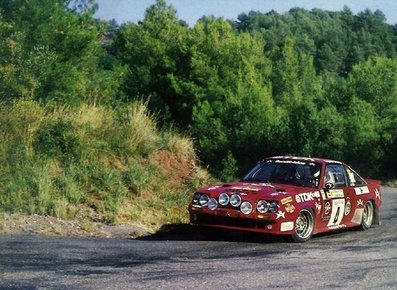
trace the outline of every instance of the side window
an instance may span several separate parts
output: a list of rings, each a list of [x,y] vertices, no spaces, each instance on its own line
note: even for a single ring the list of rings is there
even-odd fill
[[[348,173],[349,186],[353,186],[352,187],[365,185],[365,183],[364,179],[360,176],[354,171],[349,167],[347,165],[346,169],[347,175]]]
[[[347,186],[345,173],[343,165],[339,164],[327,164],[326,167],[324,184],[328,183],[332,183],[333,184],[333,188],[342,188]]]

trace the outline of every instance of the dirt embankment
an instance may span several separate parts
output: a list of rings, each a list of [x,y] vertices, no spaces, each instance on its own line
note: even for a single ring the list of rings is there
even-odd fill
[[[105,218],[92,208],[82,203],[76,216],[73,220],[65,220],[50,216],[30,215],[11,213],[0,213],[0,233],[27,234],[39,234],[65,236],[78,236],[118,238],[134,238],[147,235],[158,229],[154,227],[149,228],[144,221],[135,220],[135,222],[110,225],[104,222]],[[186,181],[196,174],[197,167],[194,159],[179,159],[173,154],[166,150],[158,150],[154,156],[156,161],[160,166],[163,175],[167,177],[168,182],[172,188],[179,188]],[[136,198],[147,199],[151,199],[154,193],[148,192]]]

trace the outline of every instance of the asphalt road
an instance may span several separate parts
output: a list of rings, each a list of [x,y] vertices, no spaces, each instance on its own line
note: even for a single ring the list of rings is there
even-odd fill
[[[29,289],[198,289],[268,289],[276,288],[311,289],[335,288],[350,289],[397,289],[397,189],[384,187],[382,192],[383,206],[381,211],[382,225],[365,232],[354,230],[343,231],[314,237],[309,242],[302,244],[289,243],[279,239],[266,237],[260,235],[235,233],[229,234],[220,232],[210,240],[197,233],[195,228],[184,225],[178,225],[167,227],[164,232],[140,240],[52,237],[32,235],[0,235],[0,288]]]

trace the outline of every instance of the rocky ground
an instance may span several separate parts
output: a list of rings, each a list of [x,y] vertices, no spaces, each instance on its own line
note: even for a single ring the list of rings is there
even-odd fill
[[[128,224],[108,225],[100,222],[91,221],[86,219],[69,221],[49,216],[28,215],[0,213],[0,233],[29,234],[43,234],[48,235],[71,236],[103,237],[110,238],[134,238],[144,236],[150,234],[149,231],[140,225]]]

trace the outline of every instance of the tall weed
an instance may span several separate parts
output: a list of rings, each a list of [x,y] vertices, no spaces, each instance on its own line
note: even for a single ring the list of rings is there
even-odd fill
[[[133,154],[138,155],[147,156],[150,152],[154,151],[156,147],[159,140],[159,136],[156,125],[155,117],[149,113],[147,108],[147,104],[142,102],[138,102],[133,104],[128,107],[124,116],[124,127],[126,139],[127,150]]]
[[[29,156],[32,156],[33,152],[32,147],[34,136],[41,124],[44,118],[44,109],[37,103],[31,100],[20,99],[14,101],[9,105],[4,103],[0,104],[0,133],[3,141],[7,147],[7,143],[12,143],[16,140],[24,145],[24,148]]]
[[[177,135],[174,133],[169,136],[167,147],[171,152],[175,154],[175,156],[181,160],[190,160],[195,161],[196,157],[196,154],[194,149],[193,140],[190,138],[186,136]]]

